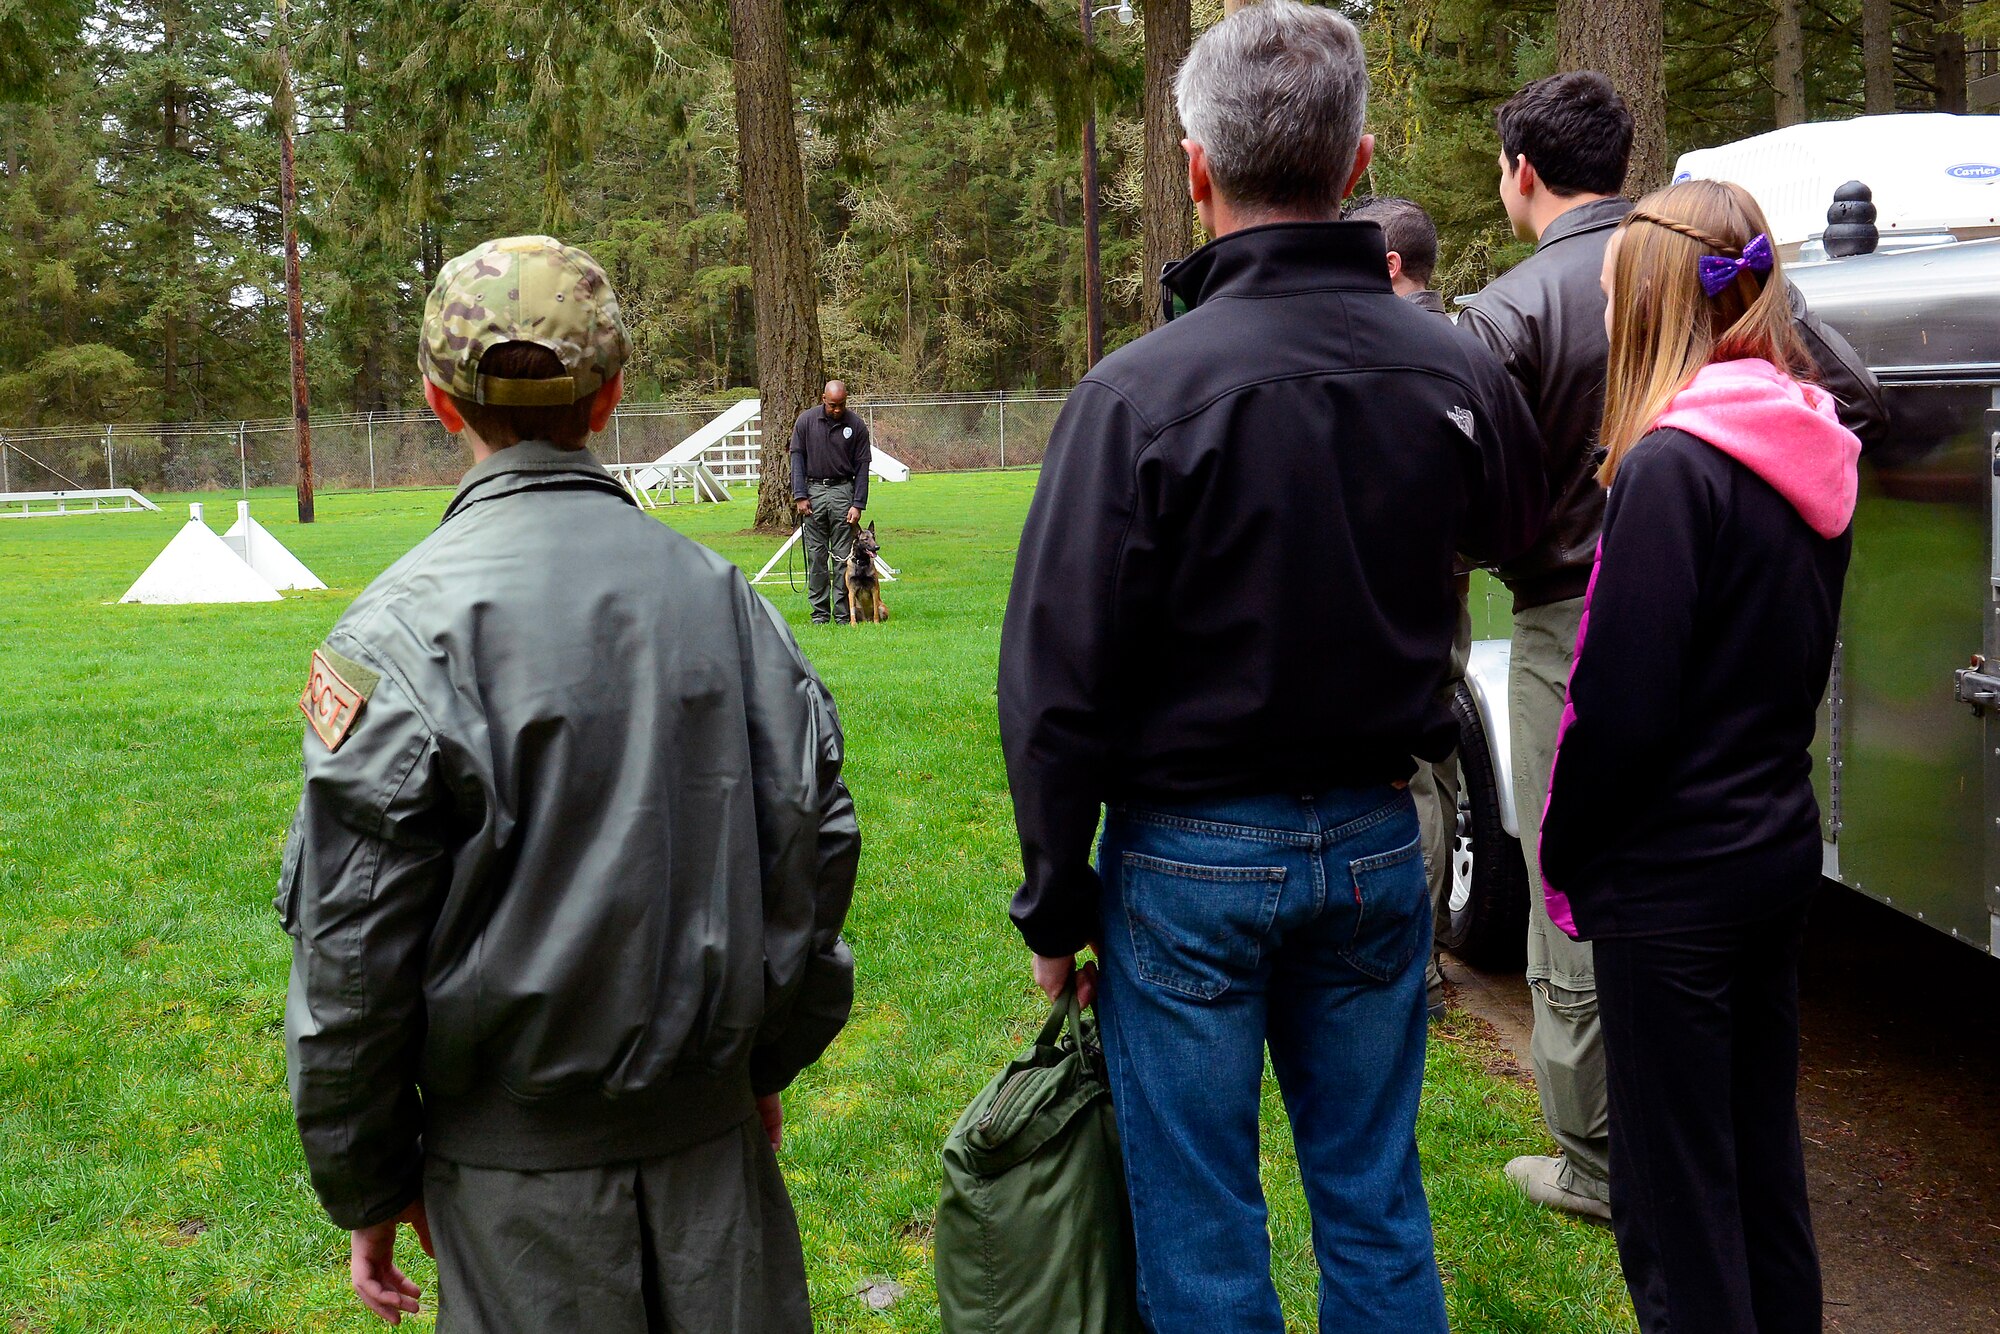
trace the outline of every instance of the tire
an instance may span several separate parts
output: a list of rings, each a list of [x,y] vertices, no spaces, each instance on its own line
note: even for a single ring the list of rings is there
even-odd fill
[[[1493,971],[1516,971],[1525,965],[1528,906],[1527,876],[1519,842],[1504,829],[1497,781],[1484,727],[1470,690],[1462,682],[1455,691],[1451,707],[1459,729],[1461,782],[1456,828],[1452,846],[1452,877],[1438,935],[1439,943],[1472,966]]]

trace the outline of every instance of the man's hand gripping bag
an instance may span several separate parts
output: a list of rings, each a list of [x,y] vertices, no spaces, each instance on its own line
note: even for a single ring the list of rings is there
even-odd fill
[[[957,1121],[943,1149],[943,1188],[934,1231],[937,1290],[945,1334],[1140,1334],[1132,1226],[1117,1135],[1095,1020],[1080,1013],[1073,982],[1032,1045],[985,1086]]]

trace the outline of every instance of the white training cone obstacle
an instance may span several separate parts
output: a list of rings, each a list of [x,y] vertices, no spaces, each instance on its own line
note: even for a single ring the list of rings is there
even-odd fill
[[[278,590],[321,590],[328,587],[259,523],[250,514],[249,502],[240,500],[237,504],[237,521],[224,535],[223,540],[254,570]]]
[[[191,504],[189,520],[119,601],[160,605],[278,601],[282,598],[269,579],[255,570],[223,540],[205,525],[202,504]]]

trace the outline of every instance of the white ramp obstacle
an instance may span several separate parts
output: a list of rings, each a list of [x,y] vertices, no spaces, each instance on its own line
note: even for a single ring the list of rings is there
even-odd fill
[[[205,525],[200,504],[191,504],[189,520],[119,601],[160,605],[281,601],[281,595],[264,576],[256,571]]]
[[[727,501],[727,489],[702,460],[704,454],[731,434],[743,428],[760,414],[760,400],[745,399],[731,406],[656,460],[651,467],[625,473],[628,486],[648,493],[662,486],[672,487],[683,481],[690,486],[697,501]]]
[[[761,416],[761,399],[744,399],[732,405],[650,465],[621,465],[614,468],[623,483],[643,505],[656,506],[658,489],[667,488],[670,500],[674,489],[682,483],[689,485],[697,501],[721,501],[729,498],[724,483],[706,466],[705,455],[733,435],[742,433]],[[876,446],[871,451],[871,475],[887,482],[909,481],[910,468]]]
[[[237,506],[237,522],[223,535],[223,541],[249,566],[278,590],[319,590],[327,587],[320,579],[250,515],[249,501],[238,501]]]
[[[0,492],[0,518],[53,517],[108,513],[159,512],[159,506],[131,488],[107,488],[22,492]]]

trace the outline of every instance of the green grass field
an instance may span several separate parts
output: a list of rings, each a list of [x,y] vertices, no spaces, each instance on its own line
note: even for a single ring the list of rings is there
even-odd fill
[[[157,515],[0,522],[0,1149],[0,1326],[10,1331],[357,1330],[375,1327],[346,1288],[346,1238],[322,1218],[307,1186],[285,1095],[281,1014],[289,951],[270,906],[281,843],[297,790],[302,719],[296,706],[309,652],[360,588],[436,523],[446,492],[325,494],[314,527],[292,525],[289,496],[261,493],[258,516],[332,587],[273,605],[158,608],[114,604],[186,515],[179,502]],[[929,476],[874,491],[887,557],[906,577],[886,590],[894,620],[867,630],[804,627],[804,595],[773,589],[841,704],[866,844],[849,934],[859,964],[859,1002],[848,1032],[790,1093],[784,1162],[801,1218],[821,1329],[936,1331],[927,1245],[937,1186],[936,1151],[959,1109],[1045,1013],[1004,908],[1018,871],[993,700],[998,633],[1015,540],[1035,478],[1006,473]],[[1609,1234],[1525,1206],[1498,1175],[1508,1156],[1545,1148],[1531,1088],[1488,1070],[1504,1063],[1457,1014],[1433,1040],[1420,1134],[1454,1330],[1601,1332],[1632,1327]],[[1294,1329],[1312,1328],[1314,1281],[1305,1212],[1274,1088],[1268,1089],[1265,1157],[1279,1285]],[[666,511],[674,526],[754,569],[772,544],[744,534],[750,505]],[[893,1275],[909,1294],[888,1312],[868,1310],[852,1290],[873,1275]],[[209,496],[212,523],[234,497]]]

